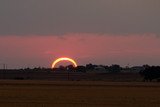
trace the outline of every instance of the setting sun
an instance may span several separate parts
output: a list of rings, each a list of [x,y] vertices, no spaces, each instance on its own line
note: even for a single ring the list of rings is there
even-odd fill
[[[63,57],[56,59],[52,64],[52,68],[55,68],[55,66],[58,62],[63,61],[68,61],[72,63],[73,63],[74,67],[77,67],[77,63],[72,59],[67,57]]]

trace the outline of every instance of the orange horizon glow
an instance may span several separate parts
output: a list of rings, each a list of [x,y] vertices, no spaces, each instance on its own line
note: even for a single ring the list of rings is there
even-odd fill
[[[52,68],[55,68],[55,66],[58,62],[63,61],[68,61],[72,63],[73,63],[74,67],[77,67],[77,63],[72,59],[67,57],[63,57],[56,59],[52,64]]]

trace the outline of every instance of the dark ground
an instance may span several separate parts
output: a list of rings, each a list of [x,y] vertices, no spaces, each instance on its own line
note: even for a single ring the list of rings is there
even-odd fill
[[[94,81],[56,81],[36,80],[0,80],[0,107],[160,107],[160,84],[156,82],[116,82]]]
[[[140,76],[139,73],[87,73],[69,72],[71,73],[63,72],[15,72],[9,71],[11,72],[1,71],[0,74],[0,79],[4,79],[19,80],[54,80],[59,81],[63,80],[78,81],[98,81],[119,82],[136,82],[144,80],[142,79],[144,78]]]

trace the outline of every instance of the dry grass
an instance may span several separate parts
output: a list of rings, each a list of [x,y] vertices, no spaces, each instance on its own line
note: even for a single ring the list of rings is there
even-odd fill
[[[71,82],[73,81],[68,82],[62,81],[57,82],[51,81],[0,81],[0,107],[55,107],[108,107],[160,107],[160,84],[156,83],[127,83],[97,82],[87,82],[83,81],[83,82],[79,81]]]

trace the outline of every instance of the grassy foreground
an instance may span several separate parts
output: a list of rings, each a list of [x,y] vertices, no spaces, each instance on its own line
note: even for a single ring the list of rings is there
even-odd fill
[[[143,83],[139,82],[135,83],[131,82],[106,82],[100,81],[102,82],[90,81],[56,81],[21,81],[1,80],[0,83],[0,107],[160,107],[160,84],[158,83]]]

